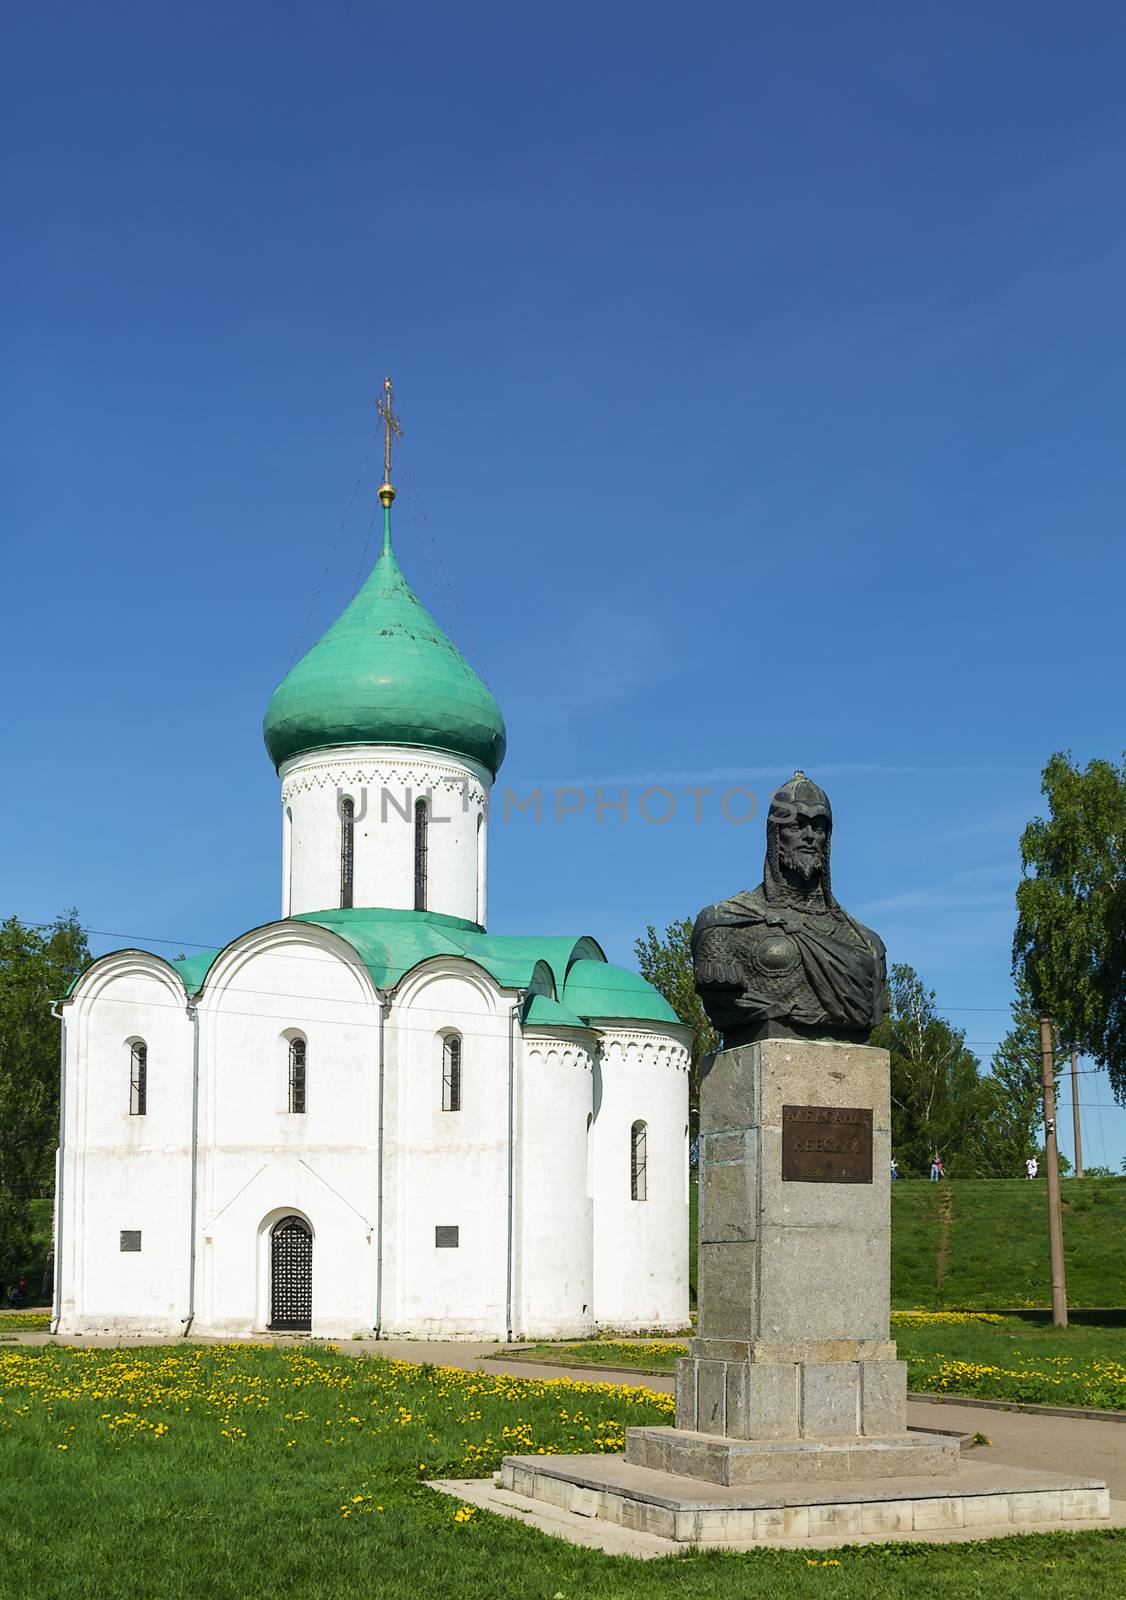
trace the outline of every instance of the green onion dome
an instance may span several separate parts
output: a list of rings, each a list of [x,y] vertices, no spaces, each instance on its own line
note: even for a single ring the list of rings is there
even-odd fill
[[[391,549],[389,507],[386,509],[383,550],[364,586],[319,641],[293,667],[271,696],[264,720],[264,741],[275,768],[297,754],[341,745],[392,744],[443,751],[479,762],[494,777],[505,755],[506,735],[502,713],[491,692],[426,610],[408,584]]]

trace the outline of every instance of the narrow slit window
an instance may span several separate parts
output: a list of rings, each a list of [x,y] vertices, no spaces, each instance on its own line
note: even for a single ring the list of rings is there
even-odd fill
[[[631,1199],[635,1201],[644,1201],[647,1197],[647,1124],[643,1121],[637,1121],[631,1127]]]
[[[292,907],[292,846],[293,824],[292,809],[287,806],[285,810],[283,864],[284,914],[288,916]]]
[[[354,850],[354,802],[351,797],[344,797],[340,803],[341,832],[340,845],[340,907],[346,909],[353,907]]]
[[[289,1090],[289,1113],[294,1114],[304,1114],[306,1110],[307,1047],[304,1038],[295,1038],[290,1041],[288,1082]]]
[[[460,1111],[462,1103],[462,1040],[457,1034],[444,1037],[443,1047],[442,1110],[447,1111]]]
[[[476,920],[479,925],[484,926],[484,898],[483,813],[479,812],[477,816],[476,829]]]
[[[130,1048],[130,1116],[144,1116],[147,1112],[147,1045],[142,1041],[135,1041]]]
[[[426,799],[419,799],[415,805],[414,910],[424,912],[427,908],[428,876],[428,807]]]

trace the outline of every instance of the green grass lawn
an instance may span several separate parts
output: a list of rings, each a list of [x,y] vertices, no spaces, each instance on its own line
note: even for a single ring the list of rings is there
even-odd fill
[[[1055,1329],[1047,1316],[1007,1319],[995,1326],[972,1321],[962,1325],[892,1326],[901,1357],[908,1361],[908,1383],[911,1390],[967,1395],[1033,1403],[1126,1410],[1126,1328],[1120,1318],[1074,1322],[1066,1329]]]
[[[0,1311],[0,1338],[19,1332],[40,1332],[49,1330],[52,1315],[47,1311],[24,1311]]]
[[[1051,1296],[1045,1183],[1016,1180],[904,1181],[892,1185],[892,1303],[898,1307],[1000,1308],[1049,1305]],[[1070,1304],[1091,1307],[1126,1307],[1126,1252],[1120,1245],[1126,1234],[1126,1179],[1071,1179],[1061,1183],[1067,1285]]]
[[[998,1600],[1120,1592],[1126,1584],[1126,1539],[1107,1533],[1030,1536],[975,1545],[866,1547],[824,1552],[697,1553],[643,1563],[572,1547],[512,1521],[467,1509],[426,1487],[429,1476],[485,1476],[505,1452],[617,1449],[624,1425],[667,1420],[667,1398],[603,1385],[539,1382],[337,1355],[331,1348],[176,1347],[121,1350],[0,1349],[0,1595],[62,1600],[238,1600],[283,1594],[318,1600],[371,1595],[383,1600],[494,1600],[606,1600],[666,1596],[679,1600],[805,1596],[980,1596]]]
[[[910,1389],[1034,1403],[1126,1410],[1126,1318],[1109,1316],[1074,1322],[1067,1330],[1056,1330],[1045,1316],[1008,1317],[983,1320],[971,1314],[963,1320],[940,1320],[944,1314],[893,1314],[892,1330],[901,1358],[907,1360]],[[564,1344],[528,1345],[528,1358],[563,1360],[569,1364],[656,1373],[674,1371],[676,1358],[688,1352],[685,1344],[598,1339]]]

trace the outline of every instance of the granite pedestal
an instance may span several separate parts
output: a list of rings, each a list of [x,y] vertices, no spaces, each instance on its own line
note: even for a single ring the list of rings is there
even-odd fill
[[[771,1039],[718,1053],[702,1080],[699,1173],[699,1330],[677,1372],[677,1431],[739,1442],[835,1441],[857,1462],[870,1442],[877,1440],[866,1476],[939,1473],[950,1463],[950,1441],[907,1438],[905,1368],[890,1337],[890,1084],[887,1052],[860,1045]],[[689,1476],[694,1458],[709,1481],[747,1481],[748,1451],[738,1449],[739,1467],[715,1480],[716,1447],[677,1452]],[[820,1451],[792,1450],[793,1478],[822,1472]],[[626,1459],[642,1466],[654,1458],[652,1438],[627,1439]],[[785,1451],[759,1452],[763,1470],[775,1470]]]

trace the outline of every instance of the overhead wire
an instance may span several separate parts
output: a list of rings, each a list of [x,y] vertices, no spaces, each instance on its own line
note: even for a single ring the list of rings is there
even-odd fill
[[[379,504],[377,499],[373,505],[366,536],[364,542],[352,593],[353,599],[358,592],[368,564],[368,557]]]
[[[290,669],[296,661],[318,602],[327,582],[329,574],[341,544],[346,524],[364,479],[374,446],[369,442],[357,479],[345,508],[338,529],[297,638],[289,664]]]
[[[139,941],[138,945],[123,948],[139,948],[145,944],[162,944],[204,951],[210,950],[223,951],[240,938],[245,936],[245,932],[227,941],[212,940],[207,942],[164,936],[132,934],[81,926],[81,931],[90,937]],[[1009,1007],[959,1007],[939,1003],[939,1010],[943,1012],[972,1012],[1003,1015],[1011,1015]],[[319,957],[303,956],[290,952],[272,952],[275,959],[319,962]],[[967,1045],[976,1048],[995,1047],[1001,1039],[978,1040],[966,1039]],[[56,922],[25,922],[24,926],[40,930],[56,927]],[[473,962],[475,957],[465,952],[452,951],[437,953]],[[1098,1075],[1106,1071],[1103,1067],[1084,1068],[1077,1068],[1078,1075]],[[264,928],[288,919],[281,918],[258,925]],[[310,921],[300,923],[306,927],[323,927],[327,926]],[[276,991],[250,990],[255,993],[277,993],[279,998],[289,997]],[[341,930],[329,927],[325,930],[333,932],[348,940]],[[92,959],[98,960],[117,952],[107,951]],[[567,935],[542,935],[546,940]],[[613,986],[599,986],[607,990]]]
[[[232,939],[201,941],[179,937],[144,935],[97,929],[80,924],[81,931],[90,937],[129,940],[137,940],[145,944],[164,944],[201,950],[222,950],[242,935],[235,935]],[[1010,1007],[962,1007],[939,1004],[940,1011],[976,1012],[1005,1015],[1010,1015]],[[58,925],[54,922],[24,922],[23,926],[43,931]],[[290,920],[283,917],[261,924],[262,927],[271,926],[276,922]],[[317,959],[307,957],[287,956],[286,959]],[[543,938],[564,937],[568,935],[548,935]],[[378,914],[379,910],[392,908],[372,908],[373,913]],[[321,926],[309,922],[306,926]],[[512,937],[505,934],[498,937]]]

